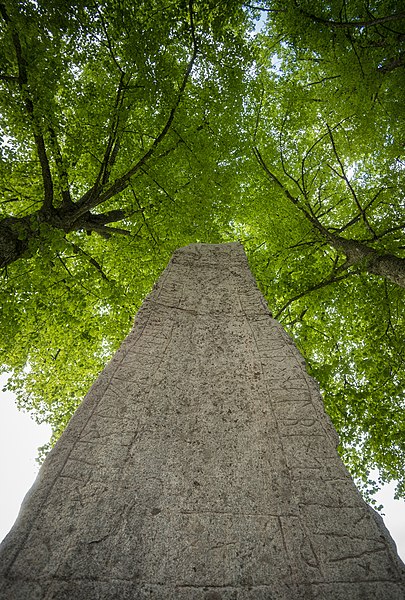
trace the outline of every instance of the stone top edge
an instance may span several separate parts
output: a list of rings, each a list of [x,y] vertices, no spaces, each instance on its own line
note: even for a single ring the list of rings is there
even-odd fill
[[[169,264],[183,264],[187,265],[196,263],[207,266],[229,265],[233,263],[238,264],[245,264],[247,267],[247,257],[242,244],[238,242],[232,242],[221,244],[194,243],[181,247],[174,251]]]
[[[173,255],[180,254],[211,253],[215,252],[222,253],[231,254],[235,253],[242,254],[245,256],[245,252],[243,246],[240,242],[230,242],[228,243],[213,244],[207,243],[192,243],[186,246],[181,247],[174,251]]]

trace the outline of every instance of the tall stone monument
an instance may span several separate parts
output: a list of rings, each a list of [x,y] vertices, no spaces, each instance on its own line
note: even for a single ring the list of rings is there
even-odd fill
[[[0,599],[7,600],[404,600],[405,592],[403,565],[379,517],[362,500],[336,452],[337,436],[324,410],[316,383],[307,375],[303,359],[279,324],[273,320],[250,272],[242,246],[195,244],[178,250],[138,314],[134,328],[91,389],[56,446],[46,460],[14,526],[1,548]]]

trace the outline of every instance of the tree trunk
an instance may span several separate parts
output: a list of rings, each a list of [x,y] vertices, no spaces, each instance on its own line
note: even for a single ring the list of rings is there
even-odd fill
[[[125,211],[118,209],[99,214],[94,214],[85,209],[81,210],[80,206],[73,203],[57,208],[41,209],[23,217],[8,217],[0,221],[0,267],[6,267],[21,258],[31,258],[42,244],[49,244],[49,240],[40,229],[44,226],[49,230],[58,230],[64,233],[68,233],[74,231],[85,230],[89,233],[94,232],[108,238],[112,233],[129,234],[126,230],[107,226],[107,224],[121,220],[125,217]]]
[[[7,266],[26,254],[28,249],[30,240],[35,236],[34,232],[32,231],[31,222],[29,217],[9,217],[0,221],[0,268]]]
[[[302,357],[278,323],[273,320],[249,270],[242,247],[237,244],[215,245],[197,244],[178,250],[137,316],[134,328],[98,379],[47,459],[1,551],[1,600],[141,600],[293,600],[402,599],[405,588],[403,566],[380,518],[364,503],[336,452],[337,436],[324,410],[317,386],[307,374]]]

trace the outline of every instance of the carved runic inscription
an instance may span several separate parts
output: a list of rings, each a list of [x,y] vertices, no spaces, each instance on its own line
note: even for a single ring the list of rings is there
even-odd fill
[[[336,452],[337,436],[325,413],[317,385],[307,374],[302,357],[283,329],[271,316],[249,270],[241,244],[194,244],[177,251],[136,317],[135,326],[89,392],[46,462],[1,550],[0,599],[5,600],[384,600],[404,600],[404,568],[380,519],[365,505]]]

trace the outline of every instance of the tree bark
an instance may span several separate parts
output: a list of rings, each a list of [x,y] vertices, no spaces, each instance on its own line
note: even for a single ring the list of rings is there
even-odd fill
[[[18,218],[16,217],[9,217],[0,221],[0,267],[5,267],[14,262],[24,255],[28,251],[29,241],[33,236],[33,233],[29,217]]]
[[[30,258],[36,253],[42,242],[47,243],[41,230],[41,225],[46,225],[52,229],[59,230],[65,233],[82,230],[98,233],[108,238],[112,233],[120,233],[129,234],[126,230],[108,227],[108,223],[119,221],[125,217],[125,211],[117,209],[100,214],[94,214],[89,211],[82,211],[76,204],[72,203],[67,206],[63,206],[57,209],[53,208],[46,209],[42,208],[32,214],[22,217],[8,217],[0,221],[0,267],[6,267],[20,258]]]
[[[328,233],[326,237],[335,249],[343,251],[350,265],[357,265],[361,270],[366,271],[372,274],[384,277],[402,287],[405,287],[405,260],[392,254],[380,252],[363,243],[356,240],[343,238],[343,237]]]
[[[401,600],[405,589],[404,569],[381,519],[365,504],[336,453],[337,436],[323,408],[317,385],[307,374],[302,356],[270,313],[253,279],[240,244],[213,245],[197,244],[178,250],[138,314],[133,330],[93,386],[45,462],[13,528],[0,549],[0,600],[94,600],[133,599],[174,600],[343,600]]]

